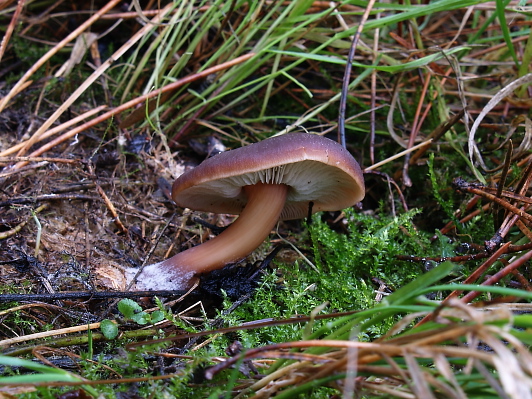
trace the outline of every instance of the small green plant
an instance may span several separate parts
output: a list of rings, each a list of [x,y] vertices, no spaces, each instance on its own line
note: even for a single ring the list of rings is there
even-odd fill
[[[144,312],[138,303],[130,299],[123,299],[118,304],[118,309],[126,319],[131,320],[140,325],[153,324],[162,321],[165,317],[163,310],[158,310],[151,313]],[[114,339],[118,334],[118,326],[110,320],[106,319],[100,323],[100,329],[107,339]]]
[[[149,324],[153,324],[158,322],[164,319],[164,313],[159,310],[154,312],[150,314],[143,311],[140,305],[134,301],[130,299],[122,299],[118,304],[118,310],[128,319],[132,320],[138,324],[142,325]]]
[[[100,324],[100,329],[105,337],[108,339],[113,339],[117,337],[119,332],[119,330],[117,324],[110,320],[108,319],[104,319]]]

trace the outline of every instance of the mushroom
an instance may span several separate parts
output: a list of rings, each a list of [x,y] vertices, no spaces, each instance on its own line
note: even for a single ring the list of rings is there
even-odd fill
[[[361,201],[365,193],[363,177],[360,167],[348,151],[336,142],[318,135],[303,133],[292,133],[271,138],[243,147],[218,154],[208,159],[192,170],[181,175],[173,184],[172,197],[178,206],[201,211],[228,214],[240,214],[238,218],[218,236],[200,245],[193,247],[159,263],[146,266],[138,277],[135,290],[176,290],[189,288],[195,276],[215,270],[245,258],[265,240],[278,221],[302,218],[311,212],[340,210]]]

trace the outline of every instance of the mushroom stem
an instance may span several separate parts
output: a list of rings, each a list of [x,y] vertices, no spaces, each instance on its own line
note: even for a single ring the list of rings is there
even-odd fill
[[[146,266],[138,279],[137,289],[183,289],[188,287],[194,275],[206,273],[242,259],[258,247],[269,234],[277,222],[285,203],[288,187],[281,184],[267,184],[260,183],[243,187],[248,199],[247,204],[237,220],[216,237],[202,244],[181,252],[176,255],[157,264]]]

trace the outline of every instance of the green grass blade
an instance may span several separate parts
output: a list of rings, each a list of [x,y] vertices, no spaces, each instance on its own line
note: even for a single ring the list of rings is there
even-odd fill
[[[0,355],[0,364],[10,367],[20,367],[35,371],[36,374],[14,376],[0,377],[0,384],[27,384],[39,382],[48,382],[55,381],[64,382],[81,381],[81,379],[66,371],[31,361],[14,357],[4,356]]]
[[[417,294],[419,295],[428,293],[436,291],[452,291],[456,290],[465,291],[475,291],[488,293],[497,294],[505,296],[513,296],[529,300],[532,300],[532,292],[517,289],[498,286],[491,286],[471,284],[450,284],[446,285],[439,285],[421,289]]]
[[[463,50],[468,49],[468,47],[460,46],[449,50],[436,53],[408,62],[401,64],[389,66],[381,66],[369,65],[353,62],[353,66],[364,68],[368,68],[391,73],[398,73],[422,67],[439,60],[447,56]],[[297,57],[304,59],[308,59],[323,63],[330,63],[334,64],[345,65],[346,60],[335,56],[290,51],[274,50],[268,50],[273,53],[280,53],[288,56]]]
[[[42,364],[27,360],[21,359],[14,357],[0,355],[0,364],[5,366],[16,367],[23,367],[37,372],[46,373],[53,373],[60,374],[65,373],[64,371],[48,366]]]
[[[11,385],[16,384],[30,384],[52,382],[75,382],[82,381],[81,379],[77,378],[72,375],[67,373],[63,374],[53,373],[40,373],[38,374],[34,374],[15,376],[4,377],[0,377],[0,385],[7,384]]]
[[[503,2],[503,0],[496,0],[496,10],[497,16],[499,20],[500,25],[503,36],[509,51],[518,69],[519,69],[519,63],[511,37],[509,29],[507,23],[505,15],[505,8],[508,4],[510,0]]]

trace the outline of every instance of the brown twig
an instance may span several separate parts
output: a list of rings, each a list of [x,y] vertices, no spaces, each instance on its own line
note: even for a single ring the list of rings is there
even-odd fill
[[[85,301],[90,300],[100,300],[122,298],[160,297],[171,297],[180,296],[186,293],[186,291],[177,290],[173,291],[164,290],[162,291],[120,291],[116,292],[108,291],[86,291],[64,292],[58,292],[47,294],[0,294],[0,303],[13,302],[29,302],[33,301],[50,302],[65,300],[81,300]],[[199,292],[192,292],[191,294],[195,295]]]
[[[521,257],[512,262],[505,267],[501,270],[490,277],[484,281],[481,285],[486,286],[490,286],[495,284],[512,272],[514,270],[520,267],[531,259],[532,259],[532,251],[529,251]],[[482,294],[482,292],[476,291],[472,291],[460,299],[465,303],[468,303],[478,296]]]
[[[471,184],[460,178],[457,178],[453,183],[454,187],[461,191],[470,193],[478,195],[498,204],[507,210],[513,213],[530,222],[532,222],[532,215],[531,215],[502,199],[497,197],[493,194],[487,193],[480,185]]]
[[[450,129],[462,118],[464,114],[464,110],[463,109],[454,115],[447,121],[439,125],[427,138],[433,140],[424,146],[418,149],[410,158],[409,163],[412,167],[426,152],[430,148],[434,142],[436,142]]]

